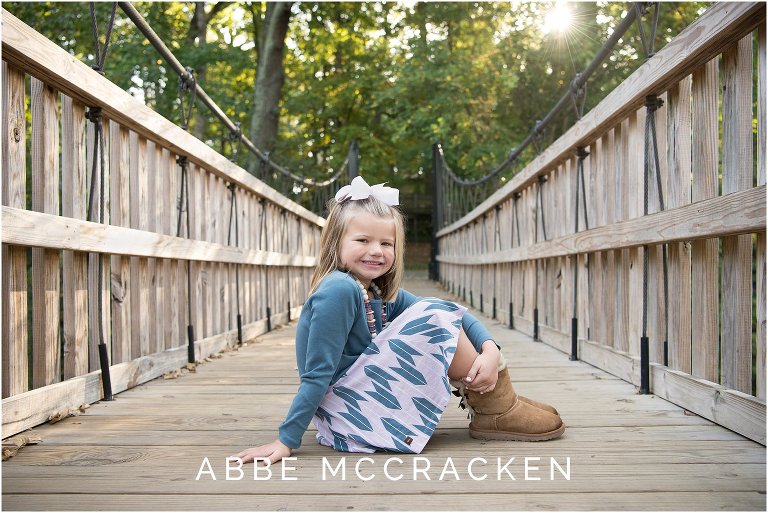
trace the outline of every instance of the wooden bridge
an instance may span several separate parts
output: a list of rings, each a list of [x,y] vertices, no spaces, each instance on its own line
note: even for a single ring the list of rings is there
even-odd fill
[[[316,444],[314,427],[306,434],[295,461],[286,466],[286,478],[295,477],[296,481],[283,480],[279,464],[270,479],[254,481],[253,466],[247,466],[242,480],[234,470],[228,482],[224,458],[248,446],[272,440],[298,385],[293,345],[294,324],[286,325],[259,337],[244,348],[197,367],[196,371],[171,380],[155,380],[120,394],[115,401],[95,403],[82,415],[33,429],[44,441],[22,451],[4,465],[4,509],[211,510],[414,510],[477,510],[479,504],[490,510],[763,510],[765,505],[765,447],[653,395],[638,395],[634,386],[586,363],[570,361],[559,352],[495,321],[488,321],[489,329],[512,361],[512,374],[520,391],[556,404],[569,428],[561,439],[544,443],[479,442],[468,437],[466,413],[451,403],[418,464],[429,471],[413,478],[413,456],[390,454],[342,454]],[[408,282],[415,294],[451,296],[425,279],[409,275]],[[550,480],[551,458],[569,472],[568,479],[555,467],[554,479]],[[346,479],[330,473],[345,458]],[[499,478],[497,458],[511,463]],[[209,473],[199,474],[207,457],[216,480]],[[485,458],[472,465],[472,475],[482,481],[474,481],[466,469],[473,458]],[[457,473],[441,475],[449,459]],[[388,465],[389,479],[383,470],[388,460],[400,456]],[[526,481],[525,458],[531,458]]]
[[[322,473],[327,464],[337,467],[344,455],[317,446],[310,431],[287,479],[254,480],[251,466],[242,480],[226,480],[225,457],[237,449],[270,440],[297,385],[293,362],[292,325],[304,300],[324,221],[272,190],[186,132],[156,114],[3,10],[2,337],[3,438],[34,434],[43,438],[3,463],[3,502],[8,509],[413,509],[418,500],[422,509],[765,509],[765,260],[765,5],[761,3],[718,3],[652,58],[504,187],[465,217],[437,233],[439,285],[412,277],[407,284],[415,293],[455,298],[477,307],[513,363],[513,376],[522,392],[556,403],[569,427],[564,438],[539,445],[470,441],[461,411],[450,407],[422,458],[384,454],[346,457],[346,480]],[[85,220],[96,131],[85,115],[94,107],[102,109],[107,152],[102,223]],[[643,202],[644,124],[653,115],[658,129],[663,189],[651,181],[647,214]],[[98,345],[103,340],[115,401],[104,401]],[[182,185],[189,188],[189,230],[178,231],[177,201]],[[586,211],[590,224],[575,224],[575,183],[580,167],[587,186],[578,206]],[[189,356],[188,327],[192,326],[194,359],[206,362],[181,376]],[[663,99],[663,107],[652,114],[644,106],[649,95]],[[232,236],[229,212],[235,194],[238,238]],[[182,184],[176,157],[187,157],[190,168]],[[246,346],[237,350],[237,309]],[[649,383],[641,383],[642,362],[650,360]],[[81,414],[47,426],[46,421],[83,410]],[[569,317],[578,319],[574,352]],[[641,356],[645,333],[650,354]],[[638,394],[636,386],[646,385],[650,394]]]

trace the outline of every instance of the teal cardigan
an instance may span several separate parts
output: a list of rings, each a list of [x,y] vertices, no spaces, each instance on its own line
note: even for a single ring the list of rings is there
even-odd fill
[[[287,446],[294,449],[300,447],[302,437],[330,385],[338,380],[364,351],[372,340],[365,317],[365,310],[360,289],[354,278],[346,273],[337,270],[327,276],[303,306],[296,332],[296,353],[300,384],[284,422],[279,426],[279,440]],[[462,320],[462,326],[468,338],[480,353],[483,342],[493,339],[486,328],[471,314],[466,313]],[[421,299],[400,288],[395,301],[388,304],[387,314],[390,321]],[[381,298],[369,300],[375,316],[377,332],[381,332]]]

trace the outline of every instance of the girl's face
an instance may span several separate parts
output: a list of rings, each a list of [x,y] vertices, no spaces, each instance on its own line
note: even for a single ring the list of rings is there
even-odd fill
[[[360,212],[350,220],[342,237],[339,250],[340,258],[342,265],[361,281],[364,286],[369,287],[372,280],[385,274],[393,265],[395,258],[395,242],[396,232],[394,219],[378,217],[367,212]]]

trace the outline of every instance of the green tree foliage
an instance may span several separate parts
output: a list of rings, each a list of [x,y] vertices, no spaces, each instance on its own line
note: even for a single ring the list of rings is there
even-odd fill
[[[407,190],[424,186],[420,177],[429,171],[432,142],[441,141],[453,170],[467,177],[481,177],[500,163],[564,94],[575,75],[590,62],[631,4],[614,2],[570,3],[572,23],[561,32],[544,26],[555,2],[304,2],[293,4],[284,60],[286,78],[280,108],[280,128],[272,159],[305,176],[325,178],[342,164],[352,140],[360,142],[361,170],[371,182],[388,181]],[[190,2],[136,2],[135,6],[185,66],[207,70],[200,84],[234,121],[239,121],[248,135],[259,40],[267,4],[259,2],[226,2],[221,5],[205,4],[210,14],[205,44],[189,39],[195,6]],[[120,10],[106,65],[105,76],[175,122],[179,122],[178,78]],[[92,64],[93,45],[88,2],[9,2],[2,6],[88,64]],[[588,84],[586,107],[587,111],[645,61],[636,25]],[[661,3],[657,51],[705,10],[707,3]],[[222,150],[223,126],[197,104],[204,118],[204,140]],[[545,132],[545,143],[562,134],[576,119],[570,108]],[[103,28],[111,4],[95,4]],[[646,33],[650,31],[651,12],[645,16]]]

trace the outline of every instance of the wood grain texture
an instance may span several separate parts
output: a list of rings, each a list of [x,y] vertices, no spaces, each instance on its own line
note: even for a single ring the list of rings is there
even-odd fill
[[[484,255],[474,256],[459,255],[455,256],[438,256],[438,261],[451,263],[476,265],[498,262],[512,262],[597,251],[604,251],[688,240],[709,238],[732,234],[755,233],[765,230],[765,185],[754,188],[732,193],[725,196],[701,201],[694,204],[586,231],[545,242]]]
[[[36,247],[32,252],[32,319],[33,323],[32,380],[33,387],[43,386],[59,381],[60,335],[59,329],[60,309],[60,259],[58,251]],[[58,92],[37,79],[31,78],[32,139],[32,210],[58,216],[60,212],[59,181],[59,129]]]
[[[28,391],[2,400],[3,435],[10,436],[46,422],[53,414],[69,408],[77,409],[80,405],[97,402],[103,397],[101,385],[101,371],[97,370],[81,376],[58,383]],[[155,354],[133,359],[129,362],[111,365],[110,370],[112,380],[113,392],[117,394],[184,366],[187,361],[187,346],[182,346]],[[196,352],[200,360],[210,355],[219,353],[236,342],[237,334],[235,329],[206,339],[195,340]],[[248,341],[266,332],[267,325],[266,320],[261,320],[243,327],[243,339]],[[288,317],[288,312],[278,312],[273,315],[273,329],[285,323]],[[299,304],[291,313],[291,318],[297,318],[301,308]]]
[[[393,474],[405,474],[399,481],[384,480],[382,466],[393,454],[343,455],[315,443],[313,430],[307,431],[290,475],[298,477],[296,482],[283,481],[278,474],[269,480],[253,482],[251,465],[245,467],[247,479],[226,482],[222,465],[225,456],[272,437],[290,402],[296,385],[293,349],[294,328],[273,331],[247,347],[198,368],[198,372],[169,381],[157,380],[121,394],[118,401],[93,405],[84,415],[36,429],[46,443],[28,447],[4,464],[5,502],[26,510],[53,505],[66,510],[78,500],[80,509],[108,505],[120,508],[238,509],[232,497],[255,504],[254,508],[337,509],[354,501],[356,507],[402,510],[420,499],[428,509],[466,509],[481,498],[489,508],[574,509],[712,508],[762,510],[764,504],[765,454],[764,447],[685,411],[659,397],[636,395],[635,387],[582,362],[572,362],[556,350],[491,321],[488,328],[510,356],[518,390],[557,405],[569,426],[564,437],[541,445],[474,441],[466,435],[466,417],[453,400],[444,413],[435,435],[420,457],[429,460],[431,479],[414,479],[410,471],[415,455],[402,455],[388,467]],[[571,458],[571,479],[549,479],[548,457]],[[322,479],[323,457],[335,465],[346,455],[347,479]],[[542,481],[525,481],[521,465],[527,457],[540,458]],[[219,479],[194,480],[204,457],[209,457]],[[496,479],[496,461],[515,457],[509,468],[517,479]],[[427,281],[410,279],[413,289],[422,295],[442,295]],[[465,468],[473,458],[484,458],[475,462],[475,470],[489,474],[487,480],[470,480]],[[460,478],[450,474],[438,479],[445,462],[450,456]],[[371,482],[358,479],[354,473],[356,463],[362,475],[378,474]],[[268,358],[272,364],[256,377],[253,369]],[[463,503],[461,497],[471,497],[474,503]],[[109,493],[103,493],[105,484],[110,483]]]
[[[766,400],[766,313],[767,309],[766,300],[766,236],[763,231],[756,236],[756,258],[757,306],[756,310],[757,314],[756,343],[757,348],[756,363],[756,397]],[[758,65],[757,118],[758,122],[757,139],[758,143],[757,154],[757,186],[764,185],[766,181],[766,139],[768,132],[766,132],[766,110],[768,106],[766,99],[766,89],[768,85],[766,74],[768,72],[766,60],[766,27],[762,24],[758,30],[758,38],[757,55]]]
[[[63,378],[68,379],[88,372],[88,342],[89,338],[87,273],[88,265],[88,255],[80,252],[62,251],[63,287],[62,295],[63,323]],[[63,94],[61,98],[62,118],[62,216],[83,220],[87,218],[87,176],[84,133],[85,129],[85,107]]]
[[[167,236],[139,230],[103,225],[8,207],[2,209],[4,227],[2,238],[4,243],[26,246],[77,250],[137,257],[149,257],[206,262],[234,263],[266,266],[314,267],[316,258],[312,257],[230,247],[218,244]]]
[[[112,255],[111,260],[111,271],[110,275],[112,322],[111,330],[112,334],[112,363],[122,363],[130,360],[131,354],[131,305],[129,285],[130,275],[130,259],[120,255]],[[130,227],[130,152],[128,131],[114,122],[110,122],[110,152],[109,156],[111,176],[110,185],[110,216],[112,226]]]
[[[752,305],[752,237],[748,235],[724,237],[722,241],[721,338],[721,384],[748,393],[752,391]],[[751,33],[727,49],[723,54],[722,143],[722,194],[726,195],[751,188],[753,184],[752,119],[752,38]]]
[[[28,358],[27,349],[29,333],[28,314],[27,249],[2,243],[2,319],[2,394],[3,398],[24,392],[28,389]],[[2,204],[9,207],[26,209],[26,98],[24,73],[3,62],[2,67]]]
[[[716,382],[719,377],[719,330],[718,239],[699,239],[691,242],[692,285],[692,330],[692,375]],[[719,59],[714,59],[694,72],[692,78],[692,99],[693,117],[692,140],[692,201],[697,202],[718,196],[718,109]]]
[[[159,275],[158,268],[159,261],[155,259],[148,259],[147,263],[148,285],[148,319],[149,339],[148,354],[152,354],[158,351],[163,346],[162,313],[162,309],[158,310],[162,301],[162,282]],[[148,140],[146,144],[146,162],[147,188],[146,201],[144,208],[149,214],[147,218],[146,230],[150,232],[159,233],[158,226],[158,218],[160,214],[157,207],[157,199],[159,174],[158,163],[158,148],[152,140]]]
[[[234,181],[280,207],[288,209],[319,227],[324,224],[324,220],[269,187],[187,132],[156,113],[126,92],[103,77],[73,56],[29,27],[7,11],[3,10],[3,34],[2,47],[4,60],[40,78],[50,85],[85,104],[102,106],[105,116],[125,127],[157,142],[178,154],[186,155],[194,162],[225,178]]]
[[[79,501],[90,503],[101,501],[109,510],[204,510],[214,507],[223,510],[241,510],[245,501],[256,511],[295,510],[313,510],[330,511],[342,509],[352,500],[360,510],[374,510],[387,504],[394,509],[405,509],[424,500],[424,493],[384,495],[361,494],[337,496],[325,494],[276,495],[246,494],[229,495],[203,494],[193,496],[138,494],[90,494],[67,497],[38,495],[8,494],[4,496],[10,509],[47,510],[55,509],[70,510],[80,510]],[[714,496],[697,492],[592,493],[586,502],[583,494],[573,492],[551,495],[535,493],[495,494],[483,494],[482,499],[489,509],[501,510],[509,508],[523,510],[593,510],[599,507],[608,510],[619,510],[628,506],[640,510],[657,510],[667,508],[678,510],[726,509],[735,504],[744,504],[743,509],[748,510],[752,506],[760,508],[760,494],[756,492],[722,492]],[[429,510],[472,509],[476,503],[476,494],[431,494],[428,504],[424,506]]]
[[[667,118],[667,153],[666,157],[668,168],[667,184],[668,188],[666,205],[671,209],[691,204],[691,78],[687,77],[667,92],[668,113]],[[691,259],[689,243],[684,242],[668,244],[669,333],[669,364],[671,368],[691,373]]]
[[[764,445],[765,441],[765,401],[714,382],[696,378],[682,372],[673,370],[659,364],[651,363],[651,391],[698,415],[718,423]],[[578,344],[579,359],[611,374],[636,386],[640,386],[640,357],[617,350],[606,343],[591,340],[579,339]],[[540,340],[565,354],[570,354],[570,334],[545,325],[540,325]],[[517,331],[508,331],[506,337],[501,336],[496,340],[515,339],[531,332],[532,324],[529,318],[516,316],[514,320]],[[515,359],[518,363],[528,355],[527,351],[515,352]],[[497,323],[488,323],[492,333]],[[482,320],[483,316],[478,311],[478,318]],[[584,389],[579,389],[579,393],[585,394]],[[447,299],[458,299],[449,295]]]

